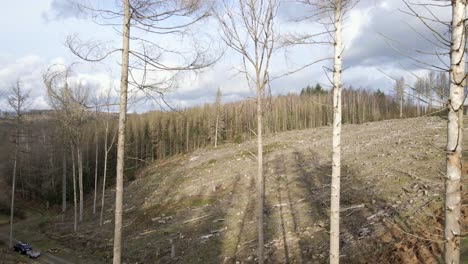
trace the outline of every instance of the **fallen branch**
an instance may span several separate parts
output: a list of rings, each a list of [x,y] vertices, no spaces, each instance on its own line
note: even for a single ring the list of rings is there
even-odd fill
[[[354,205],[344,208],[340,209],[340,212],[343,212],[354,209],[363,208],[365,207],[365,204],[356,204],[358,205]]]
[[[211,216],[211,214],[206,215],[195,218],[191,219],[183,222],[183,224],[189,223],[195,221]]]
[[[422,240],[429,241],[437,243],[442,243],[445,241],[443,240],[436,240],[422,237],[411,233],[407,232],[398,226],[397,224],[385,219],[384,220],[384,221],[390,224],[395,228],[405,234],[415,238],[418,239]]]

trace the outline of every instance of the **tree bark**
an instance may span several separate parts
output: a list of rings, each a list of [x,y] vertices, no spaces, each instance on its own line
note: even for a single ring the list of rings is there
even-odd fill
[[[67,167],[66,154],[65,145],[63,148],[62,171],[62,214],[65,215],[67,204],[66,200],[67,196],[66,190],[67,186],[67,181],[66,183],[67,177]]]
[[[219,115],[217,111],[216,116],[215,132],[215,136],[214,147],[217,148],[218,130],[218,126],[219,118],[218,114]]]
[[[400,119],[404,118],[403,117],[403,95],[401,95],[400,98]]]
[[[81,148],[80,143],[77,143],[76,149],[77,149],[78,169],[79,198],[79,222],[83,221],[84,200],[83,185],[83,163],[82,152]]]
[[[449,113],[448,111],[446,162],[445,197],[445,230],[444,255],[445,263],[450,264],[456,264],[460,263],[460,221],[461,199],[462,152],[463,108],[465,79],[466,75],[465,70],[465,61],[466,31],[465,26],[466,8],[467,0],[454,0],[452,3],[452,37],[450,55],[451,62],[450,69],[450,94],[448,102]]]
[[[107,145],[107,138],[106,136],[105,143],[105,148],[106,150],[104,154],[104,169],[103,173],[102,192],[101,206],[100,213],[100,224],[102,227],[103,221],[103,216],[105,201],[105,194],[106,184],[107,166],[107,160],[108,156]]]
[[[120,106],[119,120],[118,137],[117,162],[116,196],[115,209],[115,221],[113,257],[113,264],[121,264],[121,250],[122,228],[123,194],[124,159],[125,143],[125,133],[127,114],[127,101],[128,79],[129,51],[130,41],[129,42],[130,34],[130,7],[129,0],[124,0],[123,42],[121,73]]]
[[[73,190],[74,208],[74,232],[78,231],[77,230],[77,203],[76,184],[76,173],[75,162],[74,151],[73,143],[70,144],[71,148],[71,152],[72,166],[72,172]]]
[[[332,150],[332,167],[331,190],[330,223],[330,264],[339,264],[339,231],[340,217],[339,213],[340,209],[340,187],[341,165],[341,120],[342,116],[341,93],[342,52],[342,0],[335,1],[334,18],[334,36],[335,42],[334,51],[333,94],[333,127]]]
[[[19,139],[19,129],[16,130],[15,141],[15,147],[14,162],[12,180],[11,198],[10,219],[10,228],[9,245],[11,249],[13,246],[13,232],[14,212],[15,197],[16,181],[17,161],[18,157]],[[19,118],[18,121],[19,123]]]
[[[98,137],[97,126],[96,124],[95,144],[95,164],[94,191],[93,209],[93,213],[95,216],[96,212],[97,192],[98,186]],[[96,117],[97,119],[97,114]]]
[[[263,93],[261,87],[257,84],[257,130],[258,152],[257,154],[258,164],[257,189],[258,201],[258,252],[259,264],[264,264],[264,186],[263,163],[263,153],[262,130],[262,99]],[[259,78],[256,79],[259,80]]]

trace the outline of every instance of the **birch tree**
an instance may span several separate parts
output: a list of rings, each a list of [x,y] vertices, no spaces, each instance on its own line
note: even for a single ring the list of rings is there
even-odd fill
[[[325,31],[317,34],[301,36],[298,40],[303,44],[331,44],[334,48],[332,88],[333,86],[333,99],[332,106],[333,110],[332,139],[332,164],[331,187],[330,224],[330,263],[336,264],[339,263],[339,248],[340,198],[341,158],[341,137],[342,115],[342,75],[343,55],[344,47],[342,35],[342,27],[344,18],[348,11],[352,9],[360,0],[327,0],[323,1],[315,0],[296,0],[311,7],[313,11],[312,15],[308,15],[306,19],[316,19],[325,27]],[[323,35],[331,37],[331,42],[322,39]]]
[[[434,63],[427,63],[415,60],[418,63],[424,68],[430,67],[441,72],[448,72],[449,76],[449,93],[446,105],[448,111],[446,157],[445,197],[444,208],[445,223],[444,230],[444,259],[445,263],[456,264],[460,263],[460,242],[461,230],[460,226],[461,206],[461,198],[462,154],[463,106],[465,98],[466,74],[466,61],[465,57],[466,45],[466,22],[467,0],[458,0],[446,1],[439,1],[440,3],[432,1],[415,4],[403,0],[409,10],[407,13],[419,19],[422,24],[424,24],[430,33],[431,38],[425,38],[425,40],[430,42],[435,46],[437,51],[430,53],[441,62],[441,66]],[[451,16],[448,22],[443,20],[435,15],[438,13],[431,10],[425,14],[415,8],[422,6],[427,10],[430,8],[439,8],[451,7]],[[438,31],[435,25],[442,26],[444,31],[450,32],[449,37]],[[432,87],[433,91],[443,96],[443,88]],[[449,64],[446,64],[442,55],[448,56]],[[436,79],[435,74],[431,74],[430,79]],[[445,82],[442,77],[440,83]]]
[[[222,1],[224,13],[218,13],[217,17],[220,24],[221,34],[222,38],[229,48],[241,55],[243,68],[241,71],[245,76],[249,86],[256,91],[257,135],[257,160],[258,164],[257,185],[257,204],[258,246],[258,257],[259,263],[264,264],[264,202],[265,190],[263,164],[263,144],[262,140],[263,126],[263,110],[262,108],[265,95],[265,89],[269,81],[269,70],[271,59],[277,39],[275,32],[275,19],[279,5],[279,1],[273,0],[239,0],[234,2]]]
[[[95,125],[95,163],[94,184],[94,189],[93,210],[93,214],[96,214],[97,192],[98,192],[98,172],[99,144],[99,132],[98,128],[99,108],[99,102],[100,101],[96,100],[95,105],[95,121],[94,119]]]
[[[66,67],[59,65],[53,65],[43,74],[43,80],[46,87],[50,103],[56,114],[56,118],[65,130],[67,135],[70,139],[71,145],[76,152],[76,163],[73,158],[73,164],[77,164],[78,170],[79,211],[79,220],[83,221],[84,201],[83,178],[83,166],[82,141],[83,133],[82,128],[86,118],[87,111],[86,106],[88,98],[88,89],[79,82],[73,82],[71,79],[73,65]]]
[[[29,98],[29,91],[24,91],[19,81],[17,81],[16,84],[11,87],[11,93],[12,95],[8,97],[8,103],[15,114],[14,119],[14,145],[13,168],[12,182],[11,193],[10,216],[9,246],[13,248],[13,229],[14,219],[15,201],[16,181],[18,164],[18,160],[20,148],[20,142],[22,131],[22,125],[23,127],[25,109],[27,106]]]
[[[333,81],[333,127],[332,150],[331,202],[330,209],[330,263],[335,264],[339,263],[339,258],[340,254],[339,247],[340,241],[339,237],[340,221],[340,188],[341,166],[341,128],[342,124],[341,120],[342,116],[341,90],[342,56],[343,49],[342,36],[343,5],[346,0],[336,0],[332,2],[334,13],[334,29],[333,34],[334,42],[334,58]]]
[[[125,147],[125,131],[127,119],[127,109],[129,86],[137,89],[150,98],[154,100],[154,93],[161,96],[164,92],[173,87],[180,72],[200,70],[210,65],[215,61],[205,56],[207,49],[202,45],[194,44],[191,51],[179,51],[173,47],[166,47],[162,41],[152,39],[149,35],[162,36],[178,35],[185,36],[189,34],[188,28],[208,16],[209,3],[197,0],[190,1],[182,0],[154,1],[148,0],[123,0],[121,10],[104,10],[83,5],[79,1],[75,2],[84,10],[92,14],[93,18],[100,20],[99,24],[114,26],[116,18],[122,19],[122,48],[115,49],[101,53],[102,47],[92,42],[83,42],[76,36],[71,36],[66,40],[71,51],[80,58],[87,61],[101,61],[117,52],[121,52],[121,60],[119,116],[117,151],[116,189],[115,210],[114,247],[113,263],[121,263],[121,252],[123,201],[123,190]],[[175,64],[169,63],[163,60],[163,56],[173,56],[177,57]],[[130,49],[131,42],[136,42],[141,49]]]
[[[62,161],[62,213],[64,219],[66,211],[67,207],[67,163],[66,138],[65,133],[62,129],[62,156],[63,154]]]
[[[399,104],[399,117],[402,118],[403,118],[403,112],[405,93],[405,81],[403,77],[402,77],[398,79],[397,79],[395,83],[394,90],[396,99]]]
[[[73,228],[74,232],[77,232],[77,228],[78,228],[77,224],[78,220],[77,205],[77,199],[76,176],[75,157],[75,148],[73,147],[74,143],[70,141],[70,145],[72,164],[72,175],[73,195],[74,213],[73,217],[74,221]]]
[[[218,142],[219,139],[222,138],[222,132],[224,131],[225,127],[225,121],[222,115],[222,107],[221,96],[222,98],[221,90],[218,88],[217,90],[215,103],[214,108],[215,106],[215,111],[212,117],[211,116],[210,133],[210,137],[213,142],[214,140],[214,147],[217,148]]]
[[[449,73],[450,87],[450,93],[448,101],[448,111],[446,161],[445,198],[445,210],[444,247],[445,251],[444,256],[445,263],[456,264],[460,263],[460,238],[461,232],[460,227],[461,199],[462,153],[463,117],[463,106],[465,97],[464,93],[464,89],[466,85],[465,52],[466,48],[466,22],[467,0],[452,0],[452,11],[450,53],[450,69]]]
[[[99,223],[102,227],[103,223],[103,217],[105,205],[105,195],[106,187],[107,169],[108,159],[109,153],[114,145],[116,134],[117,133],[113,133],[112,141],[109,144],[109,133],[111,129],[111,119],[110,121],[111,115],[110,111],[111,99],[111,89],[109,88],[104,96],[105,102],[105,106],[107,110],[105,114],[103,119],[104,125],[104,158],[102,182],[102,194],[101,199],[100,218]]]

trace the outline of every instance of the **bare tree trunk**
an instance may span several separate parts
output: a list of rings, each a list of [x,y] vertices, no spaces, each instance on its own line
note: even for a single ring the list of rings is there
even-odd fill
[[[16,182],[19,153],[20,142],[21,132],[22,119],[24,108],[29,97],[29,92],[25,93],[22,91],[20,82],[17,81],[16,85],[12,87],[11,91],[14,92],[12,96],[7,98],[9,104],[13,109],[16,115],[15,142],[14,162],[12,180],[11,195],[10,222],[9,246],[13,248],[13,230],[14,216],[15,202]]]
[[[108,153],[107,148],[107,133],[106,131],[105,146],[104,161],[103,181],[102,184],[102,197],[101,201],[100,218],[100,224],[102,227],[103,221],[103,217],[105,201],[105,194],[106,184],[107,166]]]
[[[188,118],[186,118],[186,151],[188,154],[189,150],[189,125]]]
[[[113,257],[113,264],[121,264],[121,250],[122,228],[123,194],[124,159],[125,143],[125,134],[127,114],[127,101],[128,79],[129,51],[130,41],[129,42],[130,34],[130,7],[129,0],[124,0],[124,10],[123,33],[123,44],[121,72],[120,106],[119,120],[118,137],[117,162],[116,192],[115,213],[115,221]]]
[[[67,193],[66,192],[67,184],[66,179],[67,181],[67,165],[66,156],[65,145],[63,148],[62,173],[62,209],[63,217],[65,214],[67,205],[66,200]]]
[[[95,148],[95,169],[94,188],[94,192],[93,209],[93,213],[95,216],[96,212],[96,204],[97,198],[98,180],[98,139],[97,124],[96,126],[95,139],[96,143]],[[97,115],[96,113],[96,117],[97,119]]]
[[[403,117],[403,95],[401,95],[400,98],[400,119],[404,118]]]
[[[78,169],[79,198],[79,222],[83,221],[84,200],[83,185],[83,163],[82,152],[81,148],[80,143],[78,143],[76,149],[77,149]]]
[[[446,161],[445,198],[445,230],[444,255],[445,263],[450,264],[456,264],[460,263],[460,222],[461,200],[462,152],[463,109],[465,78],[466,78],[465,67],[465,57],[466,35],[465,22],[467,0],[454,0],[452,3],[452,37],[450,55],[451,59],[450,76],[450,94],[448,102],[448,106],[449,110],[448,115]]]
[[[10,248],[13,247],[13,229],[14,211],[15,195],[16,181],[17,161],[18,157],[19,139],[18,140],[19,135],[19,131],[18,128],[15,137],[15,148],[14,161],[13,172],[12,181],[11,198],[10,219],[10,229],[9,244]]]
[[[218,131],[218,129],[219,115],[217,111],[216,116],[215,132],[215,138],[214,147],[217,148]]]
[[[263,93],[261,88],[259,84],[257,84],[257,131],[258,151],[257,155],[258,163],[257,189],[258,199],[258,252],[259,264],[264,264],[264,186],[263,163],[263,153],[262,130],[262,101]]]
[[[77,203],[76,184],[76,174],[75,163],[74,150],[73,143],[70,144],[71,148],[71,152],[72,166],[72,172],[73,190],[74,208],[74,232],[78,231],[77,230]]]
[[[334,25],[335,29],[334,36],[335,42],[334,51],[333,94],[333,117],[332,160],[331,198],[330,215],[330,264],[339,264],[339,231],[340,217],[339,213],[340,209],[340,187],[341,165],[341,120],[342,116],[341,93],[342,51],[342,0],[335,1],[334,18]]]

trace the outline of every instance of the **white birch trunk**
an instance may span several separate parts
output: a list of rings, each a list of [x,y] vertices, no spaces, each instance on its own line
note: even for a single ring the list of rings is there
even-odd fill
[[[78,142],[77,147],[77,152],[78,166],[78,170],[79,198],[79,222],[83,221],[84,200],[83,185],[83,164],[82,151],[80,146]]]
[[[400,119],[404,118],[403,117],[403,95],[400,95]]]
[[[108,148],[107,143],[108,145],[108,124],[106,124],[106,130],[104,146],[105,146],[104,161],[103,181],[102,182],[102,195],[101,199],[100,218],[100,226],[102,226],[103,222],[103,217],[105,201],[105,194],[106,184],[107,166],[108,152]]]
[[[342,52],[342,1],[340,0],[335,1],[334,20],[334,25],[335,29],[334,36],[335,42],[334,51],[333,94],[333,127],[332,150],[332,168],[331,191],[330,222],[330,264],[339,264],[339,233],[340,217],[339,213],[340,209],[340,187],[341,165],[341,130],[342,116],[341,93]]]
[[[14,212],[15,197],[16,181],[17,161],[18,157],[19,139],[18,140],[19,135],[19,131],[17,130],[16,138],[15,139],[15,146],[14,163],[12,179],[11,199],[10,218],[10,224],[9,245],[11,249],[13,246],[13,232]]]
[[[445,210],[444,255],[445,263],[450,264],[456,264],[460,263],[460,221],[461,199],[462,151],[463,108],[465,79],[465,49],[466,33],[465,26],[466,8],[467,0],[454,0],[452,3],[452,38],[450,54],[451,61],[450,72],[450,94],[448,104],[449,111],[448,113],[446,161],[445,198]]]
[[[67,205],[66,201],[66,197],[67,193],[66,192],[67,184],[66,180],[67,176],[67,166],[66,155],[65,146],[63,150],[62,170],[62,211],[63,217],[65,214]]]
[[[127,101],[128,79],[129,51],[130,41],[129,42],[130,34],[130,5],[129,0],[124,0],[123,42],[121,73],[120,106],[118,136],[117,163],[116,191],[115,214],[114,244],[113,253],[113,264],[121,264],[121,255],[122,223],[123,199],[123,186],[124,166],[125,134],[127,114]]]
[[[214,147],[217,148],[218,130],[218,126],[219,118],[218,114],[219,115],[217,111],[216,116],[215,132],[215,136]]]
[[[73,143],[71,143],[71,150],[72,168],[72,172],[73,190],[74,208],[74,232],[78,231],[77,230],[77,217],[78,219],[77,212],[77,201],[76,182],[76,172],[75,163],[74,150]]]
[[[97,125],[96,127],[96,133],[95,137],[96,143],[95,148],[95,168],[94,187],[94,192],[93,209],[93,213],[95,216],[96,212],[97,193],[98,185],[98,140]]]
[[[261,88],[258,83],[257,86],[257,133],[258,149],[257,153],[258,165],[257,187],[258,203],[258,252],[259,264],[264,264],[264,186],[263,163],[263,153],[262,130],[262,99],[263,93]],[[259,80],[259,78],[256,79]]]

